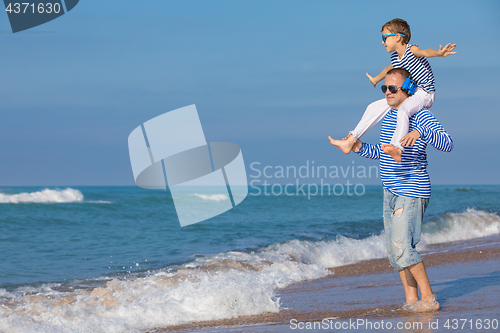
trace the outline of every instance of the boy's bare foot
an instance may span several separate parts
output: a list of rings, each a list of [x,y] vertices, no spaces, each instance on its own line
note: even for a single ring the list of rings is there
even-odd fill
[[[382,144],[381,147],[384,152],[388,154],[398,163],[402,162],[401,161],[401,157],[402,151],[398,148],[390,144]]]
[[[377,83],[373,77],[367,73],[366,74],[366,75],[369,79],[373,86],[376,87]]]
[[[335,140],[329,136],[330,143],[335,146],[342,150],[345,154],[349,154],[354,144],[354,139],[352,135],[350,135],[344,140]]]

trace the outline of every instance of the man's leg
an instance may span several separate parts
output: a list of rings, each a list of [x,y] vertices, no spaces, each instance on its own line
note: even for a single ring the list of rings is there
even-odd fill
[[[413,278],[416,283],[420,288],[421,296],[423,300],[423,298],[431,296],[433,292],[432,291],[428,277],[425,268],[423,261],[421,262],[411,266],[408,268]]]
[[[399,271],[400,276],[405,292],[406,300],[408,305],[415,304],[414,311],[427,311],[439,308],[439,304],[435,301],[435,296],[432,291],[422,259],[415,247],[420,240],[421,228],[421,224],[426,207],[429,199],[402,197],[392,194],[386,190],[384,192],[384,226],[386,233],[386,240],[389,257],[392,266]],[[421,290],[422,302],[415,303],[418,299],[418,286]]]
[[[428,277],[425,268],[423,261],[407,268],[420,288],[421,298],[421,302],[417,306],[417,311],[421,311],[438,310],[440,307],[439,303],[436,300],[436,296],[432,291]]]
[[[404,288],[407,304],[414,304],[418,299],[418,286],[412,275],[408,269],[398,265],[397,260],[403,254],[402,249],[402,243],[400,240],[401,237],[406,235],[406,229],[401,229],[400,223],[394,223],[395,214],[397,217],[403,212],[403,202],[405,198],[400,197],[389,192],[388,190],[384,189],[384,226],[386,238],[386,243],[389,260],[393,268],[398,271]]]
[[[398,271],[404,288],[406,299],[406,304],[413,304],[418,301],[418,286],[413,276],[410,272],[408,268],[403,269]]]

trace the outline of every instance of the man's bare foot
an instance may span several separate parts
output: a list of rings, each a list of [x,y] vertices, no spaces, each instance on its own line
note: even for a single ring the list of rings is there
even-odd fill
[[[420,300],[417,298],[410,298],[409,300],[408,298],[406,304],[413,304],[417,302],[418,301]]]
[[[416,306],[415,304],[420,300],[417,298],[409,298],[411,299],[407,299],[406,303],[402,306],[403,310],[411,312],[416,312]]]
[[[435,293],[432,293],[432,295],[425,297],[422,298],[418,305],[418,312],[423,312],[430,311],[439,310],[440,306],[436,299],[436,297]]]
[[[401,163],[401,157],[402,151],[398,148],[390,144],[382,144],[381,147],[383,151],[391,156],[397,163]]]
[[[329,136],[330,143],[335,146],[342,150],[345,154],[349,154],[354,144],[354,139],[352,135],[350,135],[344,140],[335,140]]]
[[[440,306],[438,302],[436,300],[436,295],[433,293],[431,296],[425,297],[421,300],[415,299],[409,299],[405,305],[403,305],[403,309],[404,311],[413,312],[429,312],[439,310]]]

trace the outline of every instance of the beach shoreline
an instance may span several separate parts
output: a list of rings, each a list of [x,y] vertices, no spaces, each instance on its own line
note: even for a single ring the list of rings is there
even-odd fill
[[[298,323],[322,322],[326,318],[335,318],[336,321],[353,319],[368,318],[375,320],[395,318],[413,318],[417,314],[409,314],[402,311],[401,307],[404,302],[404,293],[400,284],[399,275],[392,269],[387,258],[364,261],[329,269],[334,274],[318,279],[299,282],[276,291],[281,303],[281,310],[277,313],[271,313],[227,319],[204,321],[151,329],[145,332],[220,331],[256,332],[267,331],[286,331],[299,328]],[[489,278],[490,274],[494,280],[500,279],[495,273],[494,267],[500,267],[500,236],[496,235],[477,239],[430,245],[421,253],[432,284],[442,305],[442,309],[435,313],[418,315],[438,317],[451,311],[455,313],[472,313],[478,308],[483,308],[483,313],[495,315],[495,308],[490,306],[493,300],[486,299],[489,295],[477,295],[478,299],[469,305],[453,305],[442,297],[458,298],[449,291],[440,294],[440,290],[447,288],[447,280],[460,281],[460,277],[472,279],[469,283],[478,283],[482,277]],[[462,288],[467,289],[468,282],[464,280]],[[492,284],[493,288],[498,288],[499,283]],[[454,273],[457,280],[452,279]],[[498,314],[495,319],[500,320]],[[292,320],[295,326],[291,326]]]

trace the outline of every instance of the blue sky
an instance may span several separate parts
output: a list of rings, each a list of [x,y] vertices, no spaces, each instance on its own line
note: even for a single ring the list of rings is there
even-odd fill
[[[454,138],[455,150],[446,154],[429,147],[429,170],[433,184],[500,184],[498,147],[500,115],[497,102],[500,72],[500,1],[420,1],[413,6],[411,2],[363,1],[178,1],[82,0],[71,12],[51,22],[20,33],[12,34],[6,13],[0,15],[0,186],[30,185],[45,186],[108,185],[134,185],[127,144],[128,134],[140,124],[162,113],[195,103],[208,141],[232,141],[241,147],[246,165],[259,161],[261,165],[302,166],[308,161],[328,166],[377,165],[354,155],[345,156],[328,143],[327,136],[341,137],[353,128],[370,102],[383,97],[379,87],[373,89],[364,72],[374,75],[389,64],[389,56],[381,44],[380,29],[383,23],[397,17],[406,19],[412,28],[412,42],[423,48],[436,48],[449,42],[457,43],[457,55],[430,60],[436,79],[436,101],[431,110]],[[377,126],[362,139],[376,144],[379,130]]]

